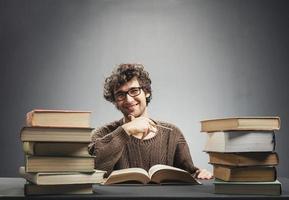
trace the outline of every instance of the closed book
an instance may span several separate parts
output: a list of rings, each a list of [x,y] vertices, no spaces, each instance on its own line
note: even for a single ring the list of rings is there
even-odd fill
[[[93,129],[91,128],[64,128],[44,127],[23,127],[20,133],[21,142],[22,141],[30,141],[51,142],[91,142],[91,133]]]
[[[281,187],[281,183],[277,180],[272,182],[228,182],[216,179],[214,182],[215,192],[217,194],[228,194],[249,195],[281,195],[282,191]]]
[[[278,165],[279,161],[277,152],[253,152],[233,153],[225,153],[213,152],[209,152],[209,163],[212,164],[224,165],[233,166],[271,166]]]
[[[209,152],[266,152],[270,152],[274,151],[275,147],[275,139],[273,131],[227,131],[225,132],[211,132],[207,133],[208,137],[205,146],[204,151]]]
[[[265,116],[267,117],[239,117],[227,118],[215,119],[205,120],[201,121],[201,132],[212,132],[223,131],[242,130],[262,130],[266,131],[279,130],[280,128],[280,118],[275,116],[273,117]]]
[[[239,181],[237,182],[246,181],[252,181],[256,182],[261,181],[275,181],[276,179],[276,171],[275,167],[264,166],[260,166],[240,167],[232,167],[217,165],[213,166],[214,170],[214,174],[215,178],[225,181]]]
[[[94,157],[60,157],[38,156],[26,156],[25,162],[25,166],[26,172],[71,172],[75,171],[82,172],[93,172],[94,170]]]
[[[39,173],[26,172],[24,166],[23,166],[19,168],[19,174],[28,181],[34,184],[39,185],[53,185],[74,184],[94,184],[103,182],[103,177],[106,172],[101,170],[95,170],[92,172],[86,172],[88,173],[82,172],[37,172]]]
[[[90,155],[88,152],[88,144],[90,143],[72,142],[31,142],[25,141],[27,142],[23,142],[23,149],[24,153],[28,155],[41,156],[64,156],[71,157],[69,156],[80,157],[90,157]]]
[[[72,184],[66,185],[37,185],[29,183],[26,183],[24,186],[24,194],[28,196],[29,195],[55,195],[74,194],[92,194],[93,192],[92,184],[78,184],[70,185]]]
[[[31,111],[26,114],[26,126],[30,126],[61,127],[82,127],[86,128],[90,127],[90,121],[91,113],[90,111],[86,111],[64,110],[50,110],[40,109],[36,109]]]

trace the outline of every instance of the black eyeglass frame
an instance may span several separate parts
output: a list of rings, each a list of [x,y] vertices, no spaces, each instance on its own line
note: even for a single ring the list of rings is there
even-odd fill
[[[128,90],[129,91],[123,92],[118,92],[114,94],[114,97],[115,101],[123,101],[126,97],[128,95],[131,97],[135,97],[141,94],[141,89],[142,91],[143,87],[133,87]],[[137,88],[138,92],[137,94],[131,94],[131,93],[134,89],[135,91]]]

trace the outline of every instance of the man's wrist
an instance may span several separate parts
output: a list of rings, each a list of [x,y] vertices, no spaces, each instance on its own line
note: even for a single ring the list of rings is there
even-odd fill
[[[131,134],[127,125],[128,124],[124,124],[120,127],[122,127],[126,133],[130,136]]]

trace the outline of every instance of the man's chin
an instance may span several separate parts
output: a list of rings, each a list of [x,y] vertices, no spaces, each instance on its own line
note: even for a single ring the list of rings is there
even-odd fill
[[[140,117],[140,114],[134,113],[129,113],[125,114],[126,117],[133,116],[135,118]]]

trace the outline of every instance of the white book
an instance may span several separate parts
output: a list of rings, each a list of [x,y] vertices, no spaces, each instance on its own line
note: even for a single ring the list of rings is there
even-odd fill
[[[208,136],[204,151],[209,152],[269,152],[274,151],[275,147],[275,137],[273,131],[227,131],[225,132],[211,132],[207,133]]]

